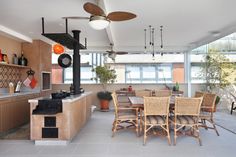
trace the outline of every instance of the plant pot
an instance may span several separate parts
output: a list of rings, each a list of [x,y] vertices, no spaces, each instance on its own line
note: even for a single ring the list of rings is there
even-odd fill
[[[104,112],[109,111],[109,100],[100,100],[100,107],[101,111],[106,111]]]

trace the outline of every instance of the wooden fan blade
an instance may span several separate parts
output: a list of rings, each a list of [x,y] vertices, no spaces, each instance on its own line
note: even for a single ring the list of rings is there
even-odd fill
[[[114,52],[118,55],[123,55],[128,54],[128,52],[124,52],[120,51],[121,52]]]
[[[106,51],[108,53],[110,54],[115,52],[113,51]]]
[[[91,18],[88,17],[85,17],[75,16],[72,16],[68,17],[61,17],[64,19],[83,19],[81,20],[86,19],[86,20]]]
[[[86,3],[85,3],[83,7],[85,11],[93,15],[97,15],[104,16],[105,14],[103,10],[104,9],[102,9],[98,6],[92,3],[88,2]]]
[[[107,18],[112,21],[122,21],[129,20],[137,17],[136,16],[136,15],[132,13],[128,12],[116,11],[118,12],[112,12],[108,14]]]

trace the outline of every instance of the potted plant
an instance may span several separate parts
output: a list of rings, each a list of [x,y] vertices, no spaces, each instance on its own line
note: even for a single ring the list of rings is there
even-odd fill
[[[103,91],[98,92],[97,95],[97,96],[100,101],[100,105],[101,111],[108,111],[109,109],[109,104],[110,100],[112,100],[111,92],[107,91],[107,84],[110,83],[114,83],[116,78],[115,70],[112,69],[107,65],[103,66],[98,66],[95,68],[91,70],[96,73],[96,77],[92,78],[93,79],[100,82],[101,83],[103,87]]]

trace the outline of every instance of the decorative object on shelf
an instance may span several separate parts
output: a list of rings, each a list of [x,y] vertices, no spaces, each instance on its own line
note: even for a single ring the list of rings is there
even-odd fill
[[[18,61],[18,64],[23,66],[27,66],[28,62],[28,60],[24,57],[23,52],[22,52],[21,56]]]
[[[84,10],[88,13],[92,15],[89,17],[81,17],[77,16],[65,17],[62,18],[69,19],[74,19],[89,20],[89,24],[93,29],[100,30],[104,29],[109,25],[110,21],[117,21],[115,22],[129,20],[136,18],[136,15],[132,13],[129,12],[119,11],[112,12],[110,13],[106,16],[105,12],[99,6],[89,2],[88,2],[84,4]]]
[[[16,54],[13,54],[13,63],[12,61],[13,64],[18,65],[18,58]]]
[[[63,68],[67,68],[71,66],[72,60],[71,56],[68,54],[61,54],[58,59],[58,64]]]
[[[2,54],[2,58],[3,58],[2,62],[4,62],[8,64],[9,64],[9,62],[7,54]]]
[[[114,83],[116,78],[115,70],[111,69],[109,69],[111,68],[107,65],[103,66],[98,66],[92,70],[92,71],[96,73],[96,77],[92,78],[93,80],[100,81],[100,82],[103,86],[103,91],[97,93],[97,96],[100,101],[100,105],[101,111],[108,111],[109,109],[109,101],[112,99],[111,94],[111,93],[107,91],[107,84],[110,83]]]
[[[64,47],[60,44],[57,44],[53,45],[53,52],[56,54],[60,54],[64,53]]]

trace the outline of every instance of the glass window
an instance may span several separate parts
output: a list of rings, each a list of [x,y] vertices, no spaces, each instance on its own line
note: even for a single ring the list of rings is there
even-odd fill
[[[202,70],[201,66],[199,65],[192,65],[191,68],[191,83],[204,83],[205,81],[204,77],[201,76]]]
[[[145,66],[143,67],[142,68],[143,76],[144,80],[146,78],[147,79],[151,79],[149,78],[154,79],[156,78],[156,71],[155,66]]]
[[[172,81],[172,67],[169,65],[161,65],[159,66],[158,67],[158,83],[171,83]]]

